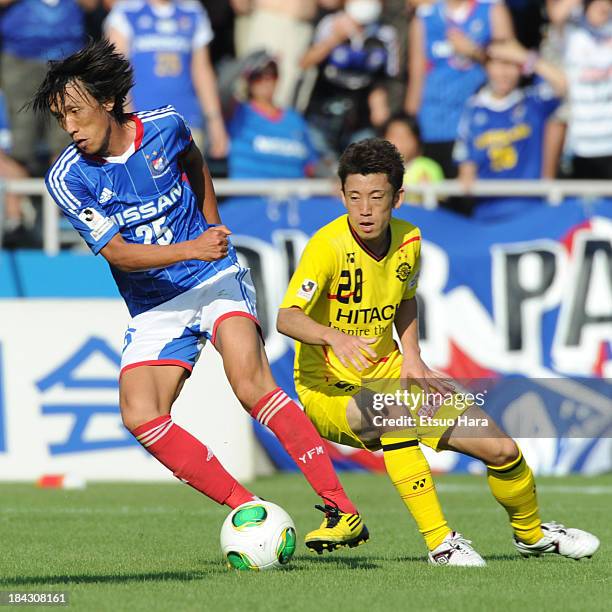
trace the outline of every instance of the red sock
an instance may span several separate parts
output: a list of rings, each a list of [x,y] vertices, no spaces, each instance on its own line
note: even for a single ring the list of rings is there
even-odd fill
[[[318,495],[324,499],[334,502],[343,512],[357,513],[357,510],[345,493],[332,465],[321,438],[313,425],[301,409],[279,387],[261,398],[251,412],[251,416],[272,430],[285,449],[290,455]]]
[[[254,499],[254,495],[248,491],[227,472],[213,454],[211,450],[181,427],[173,423],[169,414],[156,418],[134,429],[132,433],[144,448],[181,480],[220,504],[225,504],[232,508]]]

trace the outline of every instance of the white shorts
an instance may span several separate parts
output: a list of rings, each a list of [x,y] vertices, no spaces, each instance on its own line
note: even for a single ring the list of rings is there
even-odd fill
[[[217,328],[222,321],[233,316],[243,316],[251,319],[259,326],[256,311],[255,293],[249,269],[232,266],[170,300],[132,318],[125,335],[121,364],[121,373],[135,367],[147,365],[178,365],[191,372],[207,340],[215,343]]]

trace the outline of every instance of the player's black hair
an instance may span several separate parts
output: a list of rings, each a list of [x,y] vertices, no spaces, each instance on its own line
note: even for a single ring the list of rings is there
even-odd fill
[[[418,121],[415,116],[404,112],[400,112],[391,116],[383,125],[380,131],[380,135],[384,138],[390,126],[395,123],[402,123],[407,126],[414,136],[417,141],[420,149],[422,146],[421,130]]]
[[[123,123],[129,118],[124,112],[124,105],[128,94],[134,83],[133,71],[128,60],[116,51],[114,45],[104,39],[99,41],[90,41],[84,48],[62,60],[48,62],[47,74],[29,104],[34,111],[41,114],[49,114],[52,103],[64,109],[66,101],[66,86],[73,84],[84,89],[97,101],[101,104],[110,100],[115,100],[111,113],[119,123]]]
[[[386,175],[395,192],[399,191],[403,185],[404,165],[401,154],[393,144],[381,138],[370,138],[349,145],[339,160],[338,175],[341,181],[343,191],[348,175],[357,174],[365,175],[381,173]]]

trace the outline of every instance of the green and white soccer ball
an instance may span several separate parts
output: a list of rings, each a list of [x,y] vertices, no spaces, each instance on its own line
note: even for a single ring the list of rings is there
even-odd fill
[[[296,546],[296,530],[292,519],[281,507],[270,502],[256,500],[241,505],[230,512],[222,525],[220,538],[222,551],[230,567],[240,570],[265,570],[277,568],[287,564],[293,556]]]

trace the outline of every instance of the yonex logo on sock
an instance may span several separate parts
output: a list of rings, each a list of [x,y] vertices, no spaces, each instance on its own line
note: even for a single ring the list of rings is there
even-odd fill
[[[426,480],[427,479],[420,479],[416,481],[415,481],[412,488],[413,490],[417,490],[419,488],[424,488]]]

